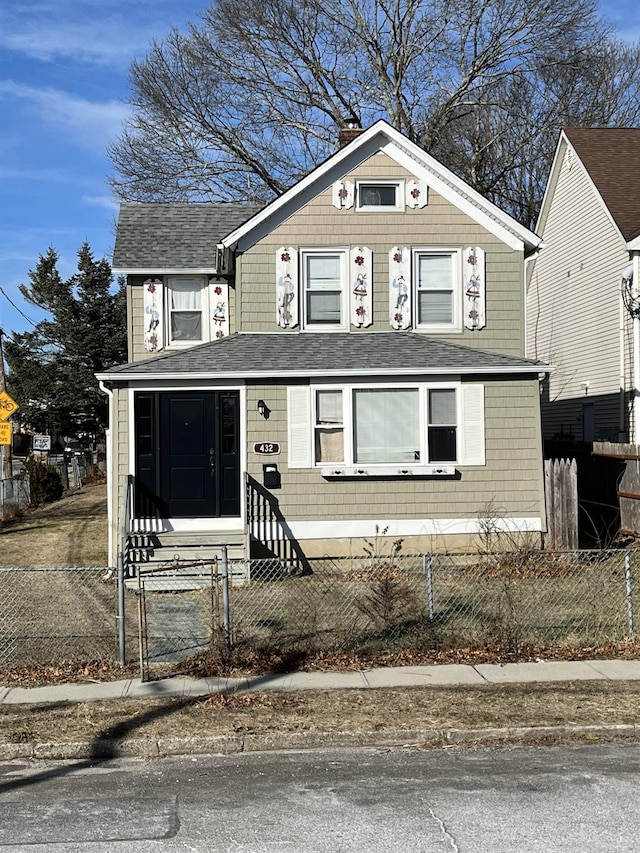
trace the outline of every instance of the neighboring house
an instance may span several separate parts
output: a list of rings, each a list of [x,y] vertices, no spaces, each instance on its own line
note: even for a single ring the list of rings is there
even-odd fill
[[[616,442],[640,442],[640,423],[637,410],[640,391],[640,327],[630,308],[640,314],[640,303],[637,298],[640,246],[640,129],[604,128],[569,128],[561,132],[537,228],[544,241],[544,249],[531,267],[527,288],[527,356],[552,363],[554,368],[544,389],[542,404],[544,438],[572,438],[578,441],[606,440]]]
[[[524,358],[524,265],[541,241],[382,120],[359,134],[298,184],[261,210],[238,204],[215,205],[127,204],[120,209],[113,268],[128,277],[130,362],[98,376],[112,400],[109,445],[112,561],[123,506],[129,506],[129,529],[148,536],[147,546],[168,543],[174,553],[192,544],[230,544],[240,554],[250,540],[251,554],[275,554],[296,560],[318,555],[358,554],[376,536],[404,540],[404,550],[425,551],[469,544],[487,525],[506,531],[542,531],[545,526],[539,406],[539,377],[545,366]]]

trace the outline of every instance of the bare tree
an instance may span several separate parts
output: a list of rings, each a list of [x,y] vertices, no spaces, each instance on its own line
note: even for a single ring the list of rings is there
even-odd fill
[[[560,125],[570,122],[603,124],[636,121],[639,51],[613,43],[591,0],[430,0],[230,0],[215,0],[184,33],[173,30],[164,41],[153,43],[145,60],[131,65],[133,117],[109,152],[117,174],[111,182],[119,197],[129,200],[182,200],[269,199],[286,189],[334,151],[337,130],[354,111],[366,126],[381,116],[527,224],[532,224],[541,194],[541,169],[548,161]]]

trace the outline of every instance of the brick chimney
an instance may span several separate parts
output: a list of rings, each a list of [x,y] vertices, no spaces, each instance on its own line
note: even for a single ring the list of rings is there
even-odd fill
[[[343,118],[339,133],[338,142],[338,148],[342,148],[351,142],[363,132],[360,120],[355,114],[352,114]]]

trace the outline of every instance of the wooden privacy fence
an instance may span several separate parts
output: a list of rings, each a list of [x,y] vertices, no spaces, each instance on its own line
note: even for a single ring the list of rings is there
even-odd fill
[[[553,550],[574,550],[578,548],[578,507],[577,464],[575,459],[550,459],[544,461],[545,489],[545,498],[547,522],[547,533],[545,539],[545,548]]]

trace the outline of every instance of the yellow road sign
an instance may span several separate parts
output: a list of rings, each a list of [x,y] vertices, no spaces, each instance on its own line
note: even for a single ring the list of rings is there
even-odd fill
[[[12,426],[10,423],[6,423],[2,422],[0,425],[0,446],[5,445],[10,446],[12,437]]]
[[[19,407],[17,403],[12,399],[6,391],[2,391],[0,394],[0,421],[7,421],[11,416]]]

